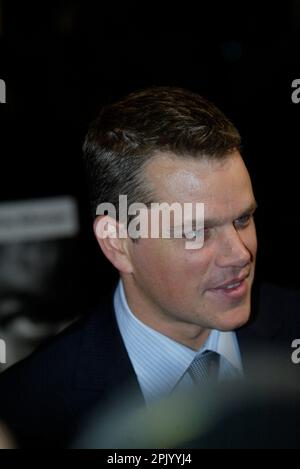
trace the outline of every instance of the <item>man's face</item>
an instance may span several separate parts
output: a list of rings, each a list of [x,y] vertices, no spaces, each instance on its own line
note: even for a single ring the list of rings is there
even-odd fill
[[[255,200],[248,172],[239,153],[235,152],[222,161],[198,161],[194,159],[183,159],[164,154],[150,162],[146,169],[146,178],[153,188],[158,202],[204,203],[204,212],[205,238],[203,247],[199,249],[186,249],[186,239],[140,239],[137,243],[129,242],[129,250],[133,271],[130,275],[122,275],[129,304],[133,311],[143,322],[178,341],[189,344],[192,337],[197,338],[203,330],[214,329],[229,331],[242,325],[248,320],[250,312],[250,295],[254,274],[257,243],[253,214],[255,207]]]

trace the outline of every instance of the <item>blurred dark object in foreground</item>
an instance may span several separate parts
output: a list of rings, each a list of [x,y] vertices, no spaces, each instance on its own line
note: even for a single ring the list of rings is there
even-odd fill
[[[128,388],[127,399],[122,402],[112,400],[111,405],[105,412],[95,413],[84,431],[74,444],[74,448],[119,448],[223,448],[227,449],[246,448],[300,448],[300,383],[298,366],[287,368],[285,363],[278,360],[278,352],[276,362],[273,355],[266,356],[259,354],[253,356],[252,367],[246,378],[217,384],[217,386],[210,383],[185,394],[178,394],[153,404],[146,408],[137,404],[132,396],[132,390]]]

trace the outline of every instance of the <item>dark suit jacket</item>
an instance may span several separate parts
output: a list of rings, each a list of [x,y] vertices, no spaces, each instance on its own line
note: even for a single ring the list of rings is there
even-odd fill
[[[21,447],[63,447],[68,445],[80,430],[84,418],[96,406],[105,406],[114,393],[122,393],[130,381],[141,403],[143,398],[133,369],[116,324],[111,296],[97,311],[84,317],[31,356],[7,370],[0,377],[0,419],[5,420]],[[259,291],[254,292],[253,296],[257,299],[252,322],[238,332],[239,342],[245,365],[255,345],[260,343],[266,345],[279,341],[282,345],[287,361],[291,363],[291,340],[300,336],[299,302],[299,294],[292,292],[283,294],[283,290],[268,285]]]

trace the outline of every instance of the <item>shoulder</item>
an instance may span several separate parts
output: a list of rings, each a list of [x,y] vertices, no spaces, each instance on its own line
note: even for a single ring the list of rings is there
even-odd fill
[[[75,382],[83,344],[86,349],[94,350],[95,335],[101,335],[101,331],[107,330],[107,319],[112,313],[105,302],[101,307],[78,320],[57,336],[36,351],[32,355],[6,370],[0,376],[0,419],[4,421],[17,437],[19,443],[23,446],[34,445],[51,446],[57,446],[65,440],[65,435],[71,435],[70,427],[74,426],[80,403],[82,392],[74,392]],[[39,439],[44,443],[38,443]],[[91,359],[90,355],[87,360]]]
[[[7,382],[18,376],[26,375],[28,381],[37,381],[40,375],[47,373],[47,385],[49,386],[52,377],[56,380],[55,385],[57,385],[57,377],[61,374],[61,380],[67,380],[78,360],[83,343],[87,346],[95,341],[95,336],[100,337],[109,335],[113,329],[114,319],[114,313],[112,295],[110,294],[103,298],[99,304],[78,319],[56,336],[50,339],[36,350],[28,357],[22,360],[0,374],[0,395],[6,382]],[[98,342],[99,346],[103,341],[99,340]]]
[[[298,290],[266,282],[254,284],[252,295],[252,308],[250,320],[248,323],[237,331],[240,341],[250,346],[262,345],[268,347],[271,345],[275,346],[283,346],[285,350],[289,353],[291,344],[294,339],[300,337],[300,293]]]
[[[76,361],[76,355],[82,336],[90,321],[93,320],[93,314],[89,314],[88,316],[77,320],[56,336],[48,341],[40,347],[29,356],[4,371],[0,376],[0,395],[4,388],[6,383],[25,374],[28,379],[31,375],[34,382],[36,381],[40,373],[45,373],[47,369],[49,379],[53,371],[57,376],[63,367],[66,372],[66,366],[71,366],[72,362]]]

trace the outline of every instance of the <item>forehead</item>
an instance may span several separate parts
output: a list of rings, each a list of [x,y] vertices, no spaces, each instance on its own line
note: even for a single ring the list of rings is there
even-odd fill
[[[166,202],[170,203],[177,202],[183,203],[190,202],[201,202],[206,204],[206,211],[214,213],[217,211],[221,213],[228,213],[228,210],[238,211],[251,204],[254,200],[250,177],[238,150],[223,160],[200,160],[189,158],[181,158],[168,154],[161,154],[151,160],[146,168],[146,179],[152,188],[158,202]]]

